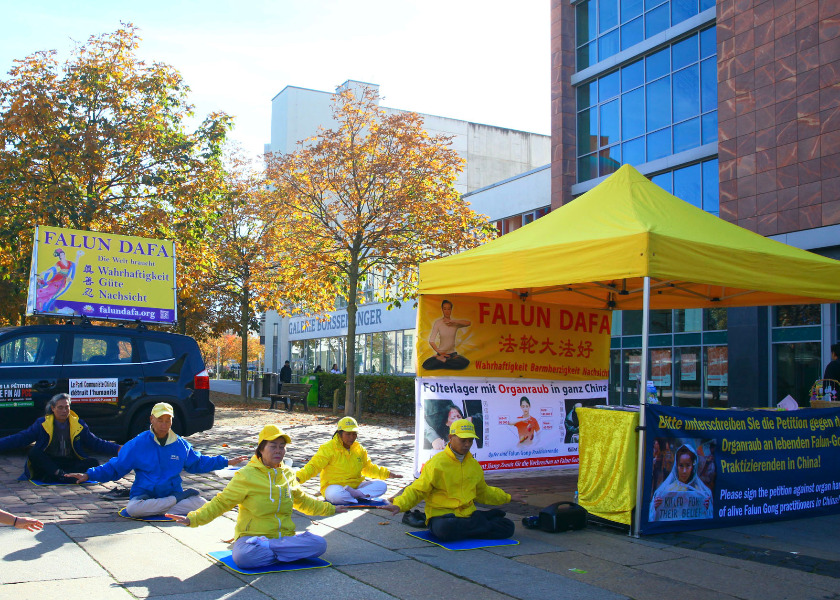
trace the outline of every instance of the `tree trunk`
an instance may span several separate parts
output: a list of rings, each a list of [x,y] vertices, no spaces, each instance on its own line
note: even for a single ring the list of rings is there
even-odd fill
[[[249,311],[250,298],[249,295],[249,289],[246,285],[240,298],[240,312],[241,316],[240,325],[241,347],[240,368],[240,395],[243,399],[247,397],[248,365],[248,333]]]
[[[355,349],[357,302],[358,266],[358,254],[354,254],[351,260],[351,268],[348,274],[348,282],[349,288],[347,312],[348,316],[348,327],[346,343],[346,370],[345,415],[352,416],[355,411],[355,362],[356,356]]]

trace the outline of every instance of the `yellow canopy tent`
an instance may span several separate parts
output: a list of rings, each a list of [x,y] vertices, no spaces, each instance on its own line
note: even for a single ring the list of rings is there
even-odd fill
[[[593,189],[537,221],[475,249],[420,265],[419,294],[467,294],[509,299],[514,298],[581,307],[624,310],[643,309],[641,373],[643,390],[647,380],[649,309],[726,307],[838,302],[840,298],[840,262],[776,242],[722,220],[667,193],[630,166],[626,165]],[[644,437],[644,409],[641,410],[636,495],[636,524],[640,522]]]

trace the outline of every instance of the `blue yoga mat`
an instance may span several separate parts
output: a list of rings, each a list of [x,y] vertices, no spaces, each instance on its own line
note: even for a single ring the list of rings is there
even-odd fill
[[[248,569],[237,566],[232,558],[232,551],[227,551],[218,551],[207,553],[213,558],[235,572],[243,574],[253,575],[296,570],[305,569],[321,568],[331,566],[329,562],[319,558],[304,559],[296,561],[284,563],[278,563],[255,569]]]
[[[431,534],[429,530],[415,532],[405,532],[410,536],[432,543],[451,551],[460,551],[491,547],[518,545],[518,541],[511,539],[505,539],[501,540],[495,539],[471,539],[445,542],[440,540]]]
[[[359,502],[354,504],[352,503],[335,503],[334,506],[342,506],[348,508],[365,508],[380,507],[387,506],[388,502],[384,500],[376,499],[369,499],[367,500],[359,500]]]
[[[80,485],[95,484],[100,482],[89,480],[81,484],[77,483],[53,482],[48,482],[35,479],[28,479],[31,483],[37,486],[57,486]]]
[[[126,508],[122,508],[118,513],[121,517],[134,520],[150,522],[173,522],[173,520],[163,515],[153,515],[142,517],[134,517],[128,514]]]

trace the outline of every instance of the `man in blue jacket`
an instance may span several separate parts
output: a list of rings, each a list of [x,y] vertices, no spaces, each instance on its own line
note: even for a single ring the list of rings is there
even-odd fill
[[[203,456],[186,441],[171,430],[174,413],[171,404],[160,402],[153,407],[150,418],[151,426],[149,430],[138,435],[123,446],[118,456],[101,466],[90,468],[84,473],[67,473],[81,483],[89,479],[100,482],[118,480],[134,469],[135,476],[126,510],[131,517],[142,517],[167,513],[186,514],[201,507],[206,501],[198,495],[198,490],[182,488],[181,471],[185,470],[190,473],[204,473],[240,463],[250,457],[244,456],[228,459],[223,456]]]
[[[89,426],[70,409],[70,396],[65,393],[54,395],[47,403],[45,416],[37,419],[30,427],[18,433],[0,439],[0,451],[22,448],[30,444],[35,443],[29,452],[23,473],[19,480],[34,479],[52,483],[75,483],[75,479],[65,476],[66,473],[98,466],[100,462],[86,455],[83,449],[112,456],[118,453],[120,446],[112,442],[100,439],[90,431]]]

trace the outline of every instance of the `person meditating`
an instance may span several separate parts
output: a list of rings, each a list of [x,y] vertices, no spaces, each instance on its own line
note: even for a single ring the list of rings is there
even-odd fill
[[[180,473],[184,470],[190,473],[205,473],[238,464],[248,459],[246,455],[230,459],[223,456],[204,456],[192,448],[191,444],[171,430],[174,414],[171,404],[161,402],[153,406],[150,417],[151,428],[124,444],[118,456],[103,465],[89,469],[84,473],[68,473],[67,477],[73,477],[81,483],[89,479],[100,482],[118,480],[133,470],[135,476],[126,510],[129,516],[137,518],[161,514],[169,511],[186,513],[201,506],[206,502],[195,489],[183,489]]]
[[[425,464],[418,479],[403,490],[402,494],[391,499],[392,504],[384,507],[393,514],[409,510],[425,498],[425,509],[426,521],[432,534],[441,541],[452,541],[475,538],[486,539],[505,539],[513,536],[515,525],[501,509],[477,510],[474,501],[494,505],[503,504],[513,501],[524,502],[523,496],[509,494],[501,489],[486,484],[482,468],[470,452],[473,441],[477,437],[473,423],[466,419],[460,419],[450,426],[449,442],[444,451],[436,454]]]
[[[301,484],[320,473],[321,493],[328,502],[339,504],[357,504],[359,500],[377,498],[385,493],[387,486],[383,479],[403,477],[399,474],[391,473],[387,468],[376,465],[371,461],[364,447],[357,440],[358,424],[353,417],[343,417],[337,424],[337,430],[330,441],[322,445],[306,465],[297,472],[297,479]],[[378,481],[369,481],[364,477],[371,477]]]
[[[422,368],[428,370],[446,369],[451,370],[461,370],[467,368],[470,362],[465,356],[459,355],[455,349],[456,336],[459,329],[471,326],[471,321],[455,319],[451,317],[453,305],[449,300],[442,300],[441,307],[443,316],[434,321],[428,342],[436,354],[424,361]]]
[[[208,503],[185,516],[173,513],[166,516],[184,525],[195,527],[206,524],[238,505],[239,509],[235,529],[232,559],[240,568],[253,569],[262,568],[273,564],[318,557],[326,551],[327,545],[325,538],[306,531],[297,534],[292,517],[292,509],[314,516],[328,516],[348,510],[313,498],[301,489],[292,470],[282,462],[288,445],[292,438],[275,425],[266,425],[259,434],[257,447],[248,464],[236,472],[225,488]]]

